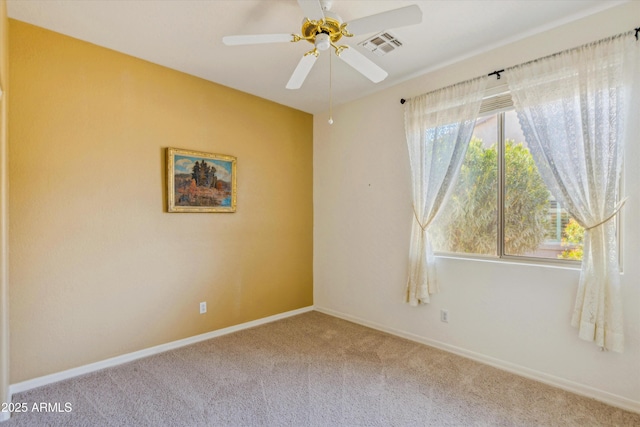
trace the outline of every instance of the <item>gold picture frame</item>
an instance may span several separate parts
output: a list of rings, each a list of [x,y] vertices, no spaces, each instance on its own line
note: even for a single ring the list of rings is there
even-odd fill
[[[237,160],[234,156],[171,148],[167,148],[167,188],[168,212],[235,212],[237,203]]]

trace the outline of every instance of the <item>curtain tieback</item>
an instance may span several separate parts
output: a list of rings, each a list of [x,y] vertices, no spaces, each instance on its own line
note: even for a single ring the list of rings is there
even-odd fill
[[[583,228],[586,230],[590,230],[602,225],[610,220],[617,215],[617,214],[624,205],[628,197],[626,197],[622,200],[621,200],[615,208],[613,213],[606,218],[600,222],[592,226]]]
[[[418,223],[421,228],[423,232],[426,231],[426,224],[424,227],[420,221],[415,208],[415,204],[413,207],[413,209],[414,215],[417,223]]]

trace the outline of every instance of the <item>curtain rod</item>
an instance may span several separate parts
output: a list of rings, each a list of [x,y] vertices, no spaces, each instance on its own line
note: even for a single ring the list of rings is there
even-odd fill
[[[500,73],[504,72],[505,70],[503,69],[501,70],[497,70],[492,72],[488,74],[489,77],[493,75],[496,75],[498,80],[501,78]],[[403,98],[401,98],[400,101],[401,104],[404,104],[407,100]]]
[[[495,74],[498,81],[501,77],[501,73],[505,71],[505,69],[497,70],[492,72],[488,74],[489,77]],[[524,63],[526,64],[532,62],[538,61],[540,59],[546,58],[552,56],[554,56],[560,53],[566,52],[566,50],[557,53],[531,61]],[[639,40],[640,26],[631,31],[635,31],[635,36],[636,40]],[[621,36],[623,36],[630,33],[623,33],[618,35],[606,38],[594,43],[602,42],[601,41]],[[399,103],[403,104],[407,101],[405,98],[401,98]],[[576,48],[572,48],[571,51]],[[590,42],[586,45],[591,44]]]

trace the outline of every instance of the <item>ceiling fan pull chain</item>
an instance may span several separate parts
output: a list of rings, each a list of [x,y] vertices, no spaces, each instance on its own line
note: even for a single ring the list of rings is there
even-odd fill
[[[329,74],[329,118],[328,122],[331,126],[333,124],[332,111],[332,56],[330,53],[329,58],[330,65]]]

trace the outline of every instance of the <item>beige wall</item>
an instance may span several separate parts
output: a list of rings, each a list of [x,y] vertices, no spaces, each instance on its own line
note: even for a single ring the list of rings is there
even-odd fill
[[[10,20],[11,115],[10,120],[10,281],[11,383],[17,382],[312,304],[312,116],[274,103],[27,24]],[[238,156],[238,208],[236,213],[166,213],[165,150],[168,146]],[[208,301],[208,314],[198,314],[198,302]]]
[[[9,368],[9,347],[8,302],[8,286],[7,243],[8,239],[7,206],[8,193],[7,188],[8,173],[7,144],[7,119],[8,43],[8,20],[6,10],[6,0],[0,0],[0,88],[3,92],[0,102],[0,402],[8,402]],[[0,420],[9,415],[0,413]]]
[[[421,341],[620,406],[640,412],[640,267],[638,260],[640,249],[640,190],[640,144],[631,140],[625,151],[625,192],[630,197],[623,210],[623,274],[621,280],[624,303],[626,344],[624,353],[602,352],[592,343],[580,340],[570,322],[580,270],[540,265],[438,257],[436,261],[440,292],[432,296],[430,304],[414,308],[404,303],[410,230],[413,219],[409,163],[404,133],[403,108],[399,101],[496,70],[512,66],[569,48],[631,30],[639,25],[640,1],[633,1],[483,53],[333,109],[334,125],[327,125],[328,114],[314,115],[314,303],[316,308]],[[441,308],[449,311],[449,323],[442,323],[439,317]]]

